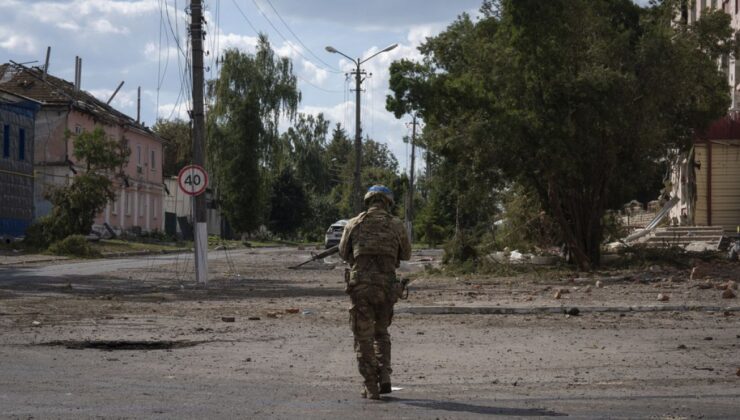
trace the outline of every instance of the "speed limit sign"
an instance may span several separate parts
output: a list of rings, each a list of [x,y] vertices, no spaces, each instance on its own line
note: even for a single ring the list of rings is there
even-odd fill
[[[208,175],[204,168],[198,165],[192,165],[184,166],[180,171],[178,177],[178,184],[180,188],[184,193],[193,196],[201,195],[206,189],[208,182]]]

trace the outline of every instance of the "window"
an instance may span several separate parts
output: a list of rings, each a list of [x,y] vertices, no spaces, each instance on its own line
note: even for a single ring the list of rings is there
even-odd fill
[[[155,171],[156,169],[155,150],[152,149],[150,152],[150,166],[152,171]]]
[[[154,195],[151,195],[150,198],[151,201],[150,202],[153,215],[153,217],[156,221],[158,215],[157,214],[157,203]]]
[[[142,165],[142,152],[141,145],[138,145],[137,143],[137,165],[140,166]]]
[[[130,216],[131,214],[131,206],[132,208],[131,201],[130,193],[125,191],[125,193],[124,197],[125,201],[124,205],[126,210],[125,212],[127,216]]]
[[[80,125],[76,125],[74,131],[76,135],[80,135],[83,131],[82,127]]]
[[[25,129],[20,127],[19,132],[18,157],[19,161],[24,161],[25,159]]]
[[[9,158],[10,156],[10,126],[8,125],[4,125],[3,130],[3,157],[5,158]]]
[[[139,200],[139,205],[138,214],[140,217],[144,216],[145,211],[146,195],[147,194],[143,194],[141,198],[141,200]]]

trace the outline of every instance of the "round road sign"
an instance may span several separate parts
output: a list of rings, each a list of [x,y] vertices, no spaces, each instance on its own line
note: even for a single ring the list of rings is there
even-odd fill
[[[208,175],[204,168],[198,165],[192,165],[184,166],[180,171],[178,177],[178,183],[179,187],[184,193],[193,196],[201,195],[206,189],[208,182]]]

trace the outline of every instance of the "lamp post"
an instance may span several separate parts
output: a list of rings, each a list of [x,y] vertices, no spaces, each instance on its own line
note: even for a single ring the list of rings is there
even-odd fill
[[[393,50],[399,44],[393,44],[365,59],[358,58],[354,59],[331,46],[325,48],[327,52],[340,54],[355,64],[356,68],[352,72],[355,78],[356,106],[356,117],[354,151],[355,151],[355,164],[353,178],[352,203],[352,209],[355,214],[361,212],[363,207],[362,201],[361,166],[362,151],[361,134],[361,85],[364,80],[365,71],[360,68],[361,64],[365,63],[379,54]]]

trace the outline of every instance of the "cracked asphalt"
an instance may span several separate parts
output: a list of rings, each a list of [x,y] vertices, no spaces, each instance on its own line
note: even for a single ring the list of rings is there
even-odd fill
[[[368,418],[625,418],[738,418],[740,407],[740,312],[721,310],[739,303],[721,299],[716,287],[729,278],[689,280],[689,272],[666,268],[621,273],[597,288],[594,284],[598,275],[547,273],[508,277],[449,277],[416,272],[410,300],[400,303],[392,327],[395,392],[378,402],[361,399],[346,311],[349,299],[343,294],[341,262],[332,260],[303,271],[284,268],[310,256],[307,250],[278,248],[211,253],[211,282],[207,288],[195,286],[187,256],[175,255],[108,260],[71,261],[0,267],[0,417],[7,418]],[[556,313],[413,314],[409,307],[458,307],[519,308],[628,305],[662,305],[654,299],[659,292],[672,296],[667,305],[685,305],[684,309],[649,312],[592,311],[573,316]],[[423,265],[437,263],[438,252],[418,252],[404,271],[418,271]],[[691,310],[691,305],[716,306],[719,310]],[[554,299],[553,291],[569,289],[560,299]],[[722,267],[732,277],[738,265]],[[708,280],[714,288],[697,287]]]

